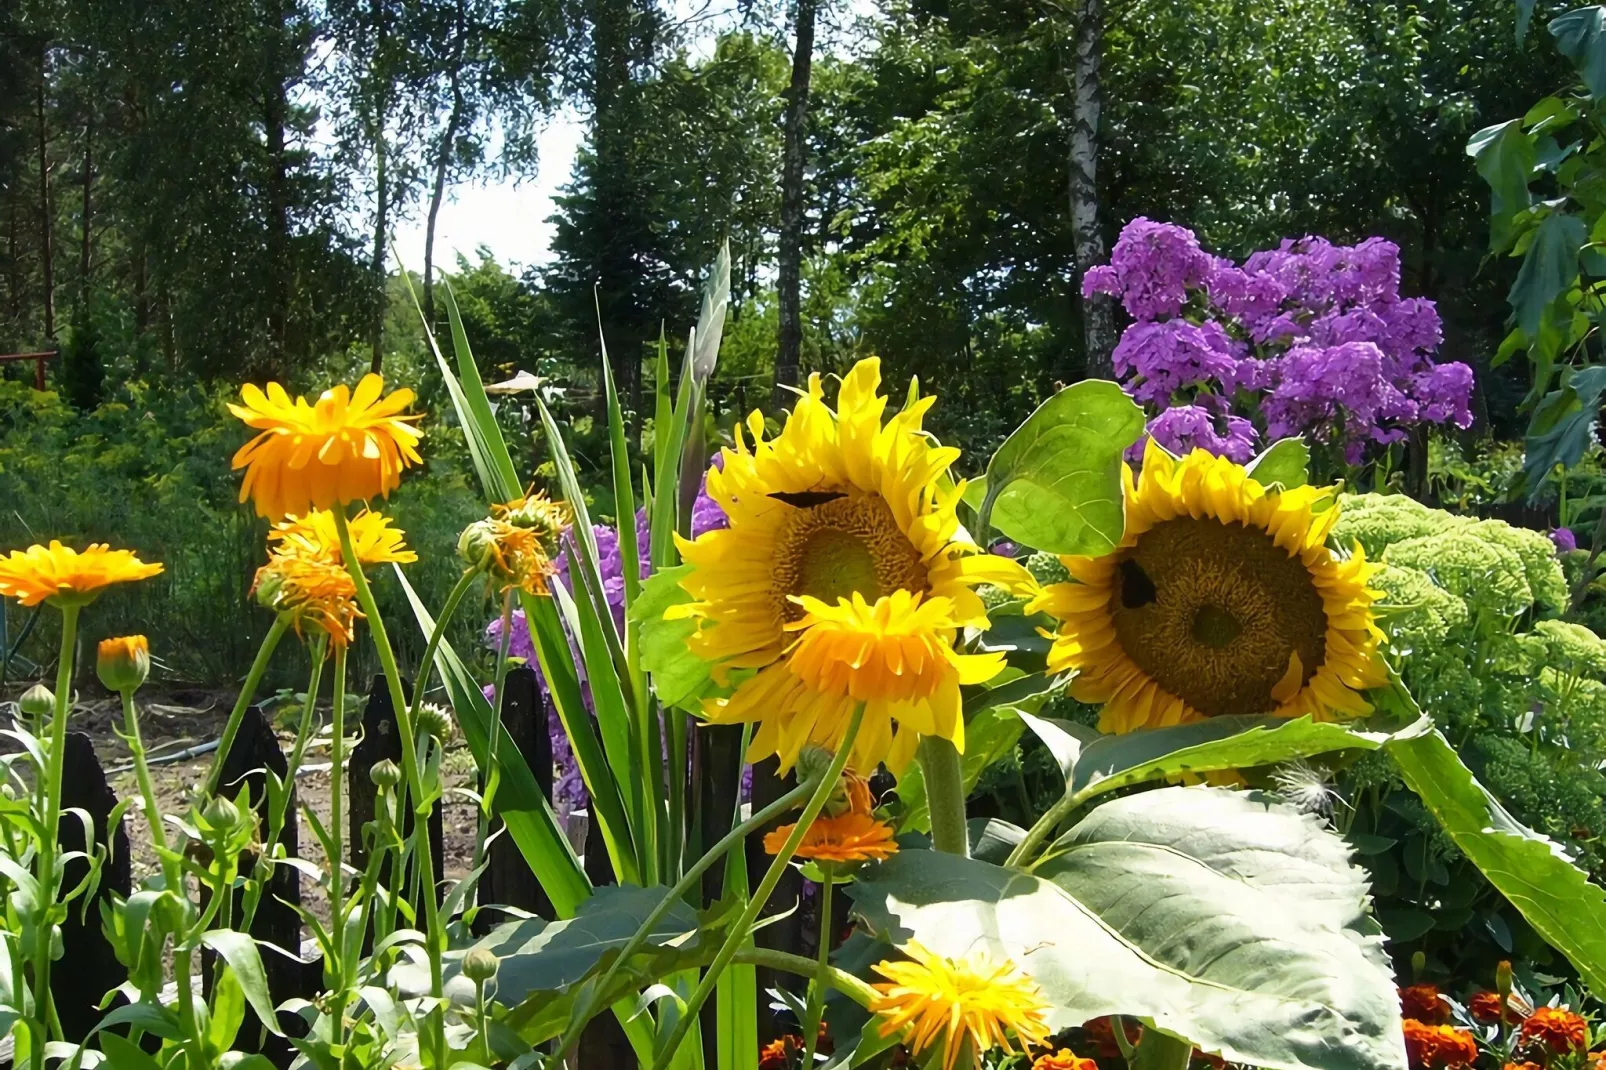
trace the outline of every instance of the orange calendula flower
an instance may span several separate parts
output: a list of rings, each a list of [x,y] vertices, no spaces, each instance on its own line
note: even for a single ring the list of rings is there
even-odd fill
[[[1022,1049],[1043,1043],[1048,1031],[1043,1018],[1048,1007],[1036,985],[1009,963],[994,965],[979,954],[960,961],[944,958],[913,942],[901,948],[910,961],[882,961],[872,968],[888,981],[877,985],[869,1009],[883,1019],[879,1031],[884,1038],[904,1032],[904,1040],[917,1055],[927,1052],[941,1039],[943,1046],[942,1070],[954,1070],[962,1048],[968,1040],[974,1055],[997,1046],[1012,1052],[1010,1033],[1018,1039]]]
[[[1523,1041],[1543,1046],[1553,1053],[1564,1054],[1584,1049],[1588,1042],[1588,1024],[1582,1016],[1564,1007],[1539,1007],[1521,1024],[1520,1035]]]
[[[347,646],[353,640],[355,621],[363,616],[357,605],[355,583],[344,566],[324,558],[286,553],[271,556],[269,563],[258,570],[252,590],[259,603],[282,614],[289,614],[299,636],[308,626],[322,630],[336,648]]]
[[[1097,1070],[1097,1064],[1094,1060],[1080,1057],[1067,1049],[1062,1048],[1057,1051],[1039,1056],[1032,1064],[1032,1070]]]
[[[13,597],[29,608],[47,600],[58,606],[88,604],[108,585],[145,579],[163,572],[162,564],[141,562],[132,550],[111,550],[107,544],[92,544],[81,553],[53,539],[48,547],[36,544],[23,551],[13,551],[0,561],[0,596]]]
[[[1436,1025],[1406,1018],[1403,1023],[1405,1044],[1411,1070],[1443,1070],[1450,1067],[1467,1066],[1477,1059],[1478,1053],[1476,1041],[1470,1032],[1445,1025]]]
[[[1435,984],[1428,983],[1398,988],[1402,1017],[1432,1024],[1447,1024],[1450,1018],[1450,1008]]]
[[[404,532],[382,513],[365,509],[348,521],[348,532],[356,555],[363,566],[387,563],[409,563],[417,561],[417,554],[406,546]],[[298,517],[290,517],[276,524],[267,536],[270,543],[279,543],[282,548],[293,548],[304,556],[322,557],[344,565],[334,514],[327,510],[319,509]]]
[[[458,549],[459,557],[470,566],[484,569],[503,591],[518,589],[533,595],[549,594],[547,579],[557,571],[537,530],[516,526],[504,520],[489,518],[471,523],[460,535]]]
[[[892,827],[868,814],[850,811],[834,817],[821,814],[808,829],[796,853],[797,857],[832,863],[851,864],[884,860],[898,851]],[[778,854],[796,825],[784,825],[765,835],[764,849],[771,854]]]
[[[260,433],[234,454],[233,468],[246,468],[240,501],[253,500],[257,513],[271,520],[384,496],[399,485],[401,470],[422,461],[415,447],[423,434],[411,425],[419,416],[403,411],[415,400],[412,390],[400,389],[382,398],[384,386],[381,376],[369,373],[352,392],[344,383],[322,393],[314,404],[299,396],[292,400],[280,383],[269,383],[266,393],[251,383],[241,389],[242,404],[228,406],[234,415]]]
[[[1502,1070],[1544,1070],[1540,1065],[1530,1061],[1525,1061],[1521,1062],[1506,1062]]]

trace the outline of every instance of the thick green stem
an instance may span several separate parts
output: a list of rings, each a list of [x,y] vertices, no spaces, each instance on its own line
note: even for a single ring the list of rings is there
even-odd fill
[[[722,974],[745,939],[807,832],[835,788],[849,757],[864,715],[864,706],[861,702],[856,707],[832,763],[805,806],[799,820],[769,867],[749,903],[729,934],[688,1001],[665,1046],[657,1056],[653,1070],[666,1070],[690,1030],[698,1021],[700,1011]]]
[[[347,676],[347,646],[343,642],[335,644],[331,719],[330,821],[328,831],[333,847],[332,857],[328,859],[331,914],[337,923],[345,918],[343,893],[345,850],[345,836],[342,791],[345,779],[345,704]],[[335,1044],[343,1048],[344,1031],[343,1026],[347,985],[343,984],[330,995]],[[336,939],[342,938],[342,927],[337,924]],[[342,969],[346,957],[342,955]]]
[[[410,708],[415,719],[434,669],[434,660],[448,625],[466,594],[483,570],[471,567],[461,575],[448,595],[429,637],[420,665],[411,700]],[[504,623],[503,630],[505,635],[508,625]]]
[[[493,813],[495,783],[498,779],[496,752],[501,730],[508,656],[511,638],[510,634],[513,593],[511,589],[504,594],[497,665],[493,677],[493,713],[488,739],[483,790],[476,827],[476,839],[469,873],[476,872],[483,862]]]
[[[290,618],[280,613],[275,618],[249,670],[220,738],[218,747],[214,753],[206,782],[206,796],[215,795],[218,789],[223,763],[231,750],[245,711],[249,707],[278,643],[290,626]]]
[[[926,735],[921,738],[917,753],[923,775],[932,830],[933,846],[936,850],[962,856],[968,856],[968,842],[965,812],[965,793],[960,756],[952,741],[938,736]]]
[[[802,977],[814,976],[817,972],[817,962],[801,956],[768,948],[755,947],[740,949],[733,958],[733,962],[780,970]],[[868,1007],[877,993],[868,983],[853,975],[835,967],[829,967],[826,972],[827,982],[834,988],[852,999],[861,1006]]]
[[[1075,810],[1081,800],[1077,795],[1068,794],[1044,814],[1031,828],[1021,843],[1016,846],[1007,859],[1005,865],[1009,867],[1018,867],[1026,863],[1058,825]]]
[[[620,970],[644,944],[659,921],[699,883],[704,872],[749,834],[810,797],[820,783],[810,778],[736,826],[689,868],[687,872],[649,914],[630,939],[586,1000],[571,1017],[571,1024],[554,1058],[560,1062],[578,1041],[581,1030],[597,1007],[600,997],[607,992]]]
[[[428,959],[434,1008],[429,1015],[428,1047],[435,1067],[445,1066],[442,1008],[443,983],[442,958],[446,936],[440,922],[431,846],[428,832],[429,804],[425,794],[417,746],[415,722],[405,694],[392,646],[373,594],[352,544],[348,523],[343,509],[335,508],[333,513],[346,567],[354,582],[359,604],[366,617],[377,656],[380,661],[397,717],[408,802],[415,814],[416,857],[421,883],[428,893],[422,896]]]
[[[66,732],[70,709],[79,606],[70,604],[62,607],[62,629],[53,719],[50,728],[51,735],[44,778],[42,834],[39,845],[37,879],[40,885],[40,910],[46,914],[56,909],[59,888],[56,871],[57,828],[59,824]],[[46,931],[36,933],[33,969],[34,1012],[40,1022],[51,1021],[52,1001],[49,987],[51,939]],[[35,1043],[30,1050],[30,1062],[38,1070],[44,1067],[44,1045]]]

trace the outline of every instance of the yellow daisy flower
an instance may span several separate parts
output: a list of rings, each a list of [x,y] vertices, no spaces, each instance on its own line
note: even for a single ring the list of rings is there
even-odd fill
[[[405,545],[405,534],[384,514],[365,509],[348,522],[348,529],[355,553],[363,566],[386,563],[409,563],[417,561],[417,554]],[[294,546],[301,555],[324,557],[338,564],[344,564],[334,516],[331,511],[319,509],[298,517],[290,517],[279,522],[268,534],[268,541],[281,543],[281,547]]]
[[[419,416],[403,413],[415,397],[410,389],[400,389],[382,399],[383,379],[369,373],[352,392],[343,383],[323,392],[313,405],[300,396],[292,400],[280,383],[269,383],[266,393],[251,383],[241,390],[242,405],[229,405],[230,412],[260,433],[234,454],[233,468],[247,468],[239,501],[253,500],[258,514],[271,520],[383,496],[399,485],[401,470],[422,460],[415,447],[423,434],[410,424]]]
[[[872,968],[888,982],[874,985],[877,994],[868,1008],[883,1019],[879,1029],[883,1038],[904,1032],[904,1042],[918,1055],[930,1049],[941,1035],[944,1045],[943,1070],[953,1070],[966,1039],[971,1043],[973,1059],[996,1046],[1013,1052],[1008,1035],[1012,1031],[1021,1044],[1020,1051],[1042,1044],[1049,1032],[1043,1017],[1048,1007],[1038,987],[1010,964],[992,965],[980,954],[958,961],[946,959],[913,942],[900,948],[911,961],[882,961]]]
[[[163,572],[163,564],[141,562],[132,550],[111,550],[107,544],[92,544],[81,553],[53,539],[47,547],[36,544],[23,551],[13,551],[0,561],[0,596],[16,598],[25,606],[34,606],[47,600],[56,605],[88,604],[108,585],[145,579]]]
[[[723,450],[723,465],[708,472],[708,492],[729,517],[729,527],[676,543],[691,570],[680,582],[693,599],[669,614],[699,620],[690,648],[717,665],[716,680],[727,681],[732,670],[754,670],[729,697],[708,702],[703,715],[712,723],[758,722],[749,759],[777,754],[786,770],[809,741],[833,749],[841,742],[854,702],[865,702],[864,723],[854,745],[853,766],[868,769],[883,761],[896,771],[909,762],[921,731],[941,735],[963,748],[958,686],[990,679],[1004,664],[1001,656],[955,654],[959,628],[987,626],[985,608],[973,589],[984,582],[1029,591],[1031,577],[1014,561],[981,552],[961,528],[955,510],[964,486],[942,487],[941,478],[960,453],[932,442],[920,425],[934,398],[919,399],[885,421],[878,360],[861,360],[843,379],[835,412],[825,404],[819,375],[814,376],[777,437],[768,438],[758,412],[747,420],[751,444],[738,426],[735,447]]]
[[[1325,545],[1340,510],[1328,488],[1268,489],[1248,476],[1244,468],[1200,450],[1178,460],[1150,441],[1139,477],[1125,470],[1126,530],[1120,546],[1106,556],[1062,558],[1074,581],[1046,588],[1031,606],[1061,621],[1048,661],[1051,672],[1076,671],[1071,693],[1080,701],[1104,704],[1099,728],[1114,734],[1232,714],[1349,719],[1372,709],[1359,692],[1386,683],[1387,673],[1377,648],[1383,637],[1370,608],[1380,595],[1366,585],[1375,570],[1359,547],[1346,559]]]

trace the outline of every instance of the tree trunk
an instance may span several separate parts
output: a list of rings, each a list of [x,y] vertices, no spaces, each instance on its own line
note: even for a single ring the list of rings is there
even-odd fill
[[[386,304],[386,280],[384,250],[388,225],[389,198],[386,131],[388,112],[388,87],[381,83],[375,105],[373,136],[376,160],[376,211],[372,255],[370,263],[374,304],[370,326],[371,373],[381,374],[383,362],[382,341]],[[387,31],[384,0],[374,0],[373,9],[377,35],[372,75],[388,77],[385,59]]]
[[[817,7],[817,0],[796,0],[796,41],[785,110],[778,276],[778,343],[775,372],[774,407],[789,407],[792,394],[784,388],[798,384],[802,335],[800,282],[804,217],[804,175],[807,150],[806,125]]]
[[[452,105],[437,153],[434,180],[427,220],[424,259],[423,299],[426,325],[432,328],[435,321],[433,255],[438,215],[443,200],[448,169],[465,103],[465,98],[461,88],[461,73],[463,61],[465,26],[463,1],[459,0],[457,7],[453,64],[450,77]]]
[[[37,158],[40,186],[40,239],[43,294],[43,320],[46,337],[53,340],[55,336],[54,271],[52,241],[52,219],[47,149],[48,133],[46,114],[47,49],[42,47],[40,53],[37,99]]]
[[[93,112],[85,121],[82,179],[82,227],[76,316],[81,317],[88,315],[88,308],[92,259],[92,193],[93,171]],[[86,322],[79,318],[78,323]]]
[[[1101,99],[1099,73],[1102,33],[1100,0],[1080,0],[1080,11],[1076,22],[1070,76],[1073,99],[1073,122],[1069,159],[1069,195],[1076,262],[1081,275],[1104,261],[1105,249],[1099,223],[1097,173]],[[1083,301],[1086,373],[1089,378],[1113,378],[1111,355],[1116,339],[1113,299],[1100,293]]]
[[[268,207],[267,252],[271,286],[266,309],[269,338],[269,361],[282,364],[285,360],[292,285],[289,250],[288,167],[286,129],[288,109],[286,61],[284,39],[287,32],[288,11],[284,4],[276,4],[268,30],[267,78],[262,102],[267,154],[267,193]]]
[[[13,322],[20,320],[22,309],[22,282],[19,257],[19,216],[17,192],[14,187],[8,194],[8,233],[7,246],[9,315]]]

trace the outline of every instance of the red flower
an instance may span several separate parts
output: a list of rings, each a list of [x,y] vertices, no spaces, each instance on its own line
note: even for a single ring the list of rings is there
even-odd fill
[[[1123,1054],[1114,1033],[1112,1016],[1102,1016],[1085,1022],[1081,1028],[1094,1049],[1095,1058],[1110,1060],[1123,1058]],[[1126,1038],[1129,1044],[1135,1046],[1142,1037],[1142,1025],[1127,1018],[1124,1022]]]
[[[1563,1007],[1544,1007],[1536,1009],[1522,1024],[1520,1034],[1523,1041],[1544,1046],[1554,1053],[1563,1054],[1584,1049],[1588,1042],[1588,1027],[1583,1017]]]
[[[1480,991],[1472,996],[1467,1005],[1469,1015],[1475,1020],[1481,1023],[1490,1024],[1497,1022],[1501,1016],[1500,997],[1498,993],[1493,991]],[[1516,1008],[1508,1001],[1504,1017],[1507,1022],[1516,1022],[1520,1016]]]
[[[1448,1024],[1450,1018],[1450,1008],[1437,987],[1430,983],[1424,983],[1398,989],[1402,1017],[1436,1025]]]
[[[1477,1058],[1478,1052],[1475,1040],[1470,1032],[1449,1026],[1426,1023],[1413,1019],[1403,1021],[1405,1043],[1411,1070],[1442,1070],[1446,1068],[1467,1066]]]

